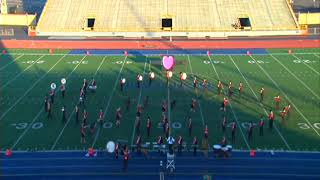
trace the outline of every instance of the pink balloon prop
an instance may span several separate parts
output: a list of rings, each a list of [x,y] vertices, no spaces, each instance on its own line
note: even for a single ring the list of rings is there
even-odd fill
[[[163,56],[162,62],[163,66],[166,70],[170,70],[174,67],[175,63],[175,60],[173,56]]]

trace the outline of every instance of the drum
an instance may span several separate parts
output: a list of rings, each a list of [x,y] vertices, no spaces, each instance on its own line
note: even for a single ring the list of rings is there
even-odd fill
[[[232,152],[232,146],[230,145],[225,146],[228,148],[228,152]]]
[[[228,147],[222,147],[221,149],[223,152],[227,152],[228,151]]]
[[[213,145],[213,147],[214,153],[218,153],[221,149],[221,145]]]
[[[51,83],[50,87],[51,87],[52,90],[55,90],[56,88],[56,84],[55,83]]]

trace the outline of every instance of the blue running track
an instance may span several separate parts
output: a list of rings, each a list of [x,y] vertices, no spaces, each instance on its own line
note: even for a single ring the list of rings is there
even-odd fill
[[[132,153],[131,155],[127,172],[122,172],[122,157],[115,159],[113,154],[109,154],[105,152],[98,152],[98,157],[89,158],[85,157],[85,152],[76,151],[62,152],[15,152],[12,157],[6,157],[2,154],[0,158],[1,164],[1,168],[0,179],[20,179],[26,180],[49,179],[57,179],[61,180],[70,179],[84,180],[91,179],[159,179],[159,164],[160,160],[165,161],[165,157],[155,152],[150,152],[147,158],[143,154]],[[179,179],[183,180],[194,179],[203,179],[204,175],[210,175],[214,180],[225,179],[288,179],[293,180],[297,179],[316,180],[320,180],[320,153],[286,152],[275,152],[272,154],[269,152],[258,152],[256,157],[250,157],[249,152],[243,151],[234,152],[230,158],[215,158],[211,152],[208,159],[199,153],[195,156],[188,152],[184,152],[181,156],[177,156],[176,161],[176,170],[174,175],[166,175],[166,179]]]

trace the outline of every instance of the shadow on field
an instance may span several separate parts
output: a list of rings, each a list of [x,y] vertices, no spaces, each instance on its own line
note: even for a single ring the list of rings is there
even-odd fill
[[[12,135],[0,139],[0,146],[5,149],[11,147],[23,133],[27,129],[17,129],[12,126],[10,122],[27,123],[43,123],[43,130],[36,131],[31,127],[15,148],[16,151],[21,147],[32,150],[46,148],[50,148],[54,141],[61,131],[65,124],[61,120],[61,107],[66,105],[67,117],[72,116],[66,132],[62,136],[71,147],[77,146],[87,148],[90,143],[84,145],[80,144],[80,124],[75,123],[72,113],[76,104],[79,100],[79,90],[82,84],[84,78],[90,81],[98,67],[99,63],[94,66],[85,67],[82,63],[74,72],[73,69],[75,66],[60,65],[66,61],[79,61],[84,56],[66,56],[59,64],[48,73],[46,72],[51,66],[45,69],[41,68],[36,65],[33,67],[34,71],[25,71],[17,80],[10,83],[10,89],[4,88],[1,92],[0,101],[1,117],[8,109],[8,113],[0,121],[5,122],[0,125],[3,133]],[[193,135],[198,136],[200,143],[203,136],[204,127],[201,122],[201,118],[198,107],[196,113],[191,114],[196,128],[192,137],[188,137],[185,120],[188,115],[192,97],[200,100],[204,121],[209,127],[209,145],[219,144],[224,134],[231,143],[231,131],[228,127],[225,134],[222,132],[221,121],[223,114],[219,109],[223,97],[218,97],[214,95],[217,91],[215,85],[216,82],[210,83],[208,89],[209,93],[203,93],[201,89],[197,95],[193,89],[192,76],[188,76],[188,80],[180,88],[179,72],[185,69],[185,62],[177,62],[177,72],[174,72],[174,76],[170,81],[170,100],[177,99],[177,109],[172,111],[171,115],[174,119],[174,121],[182,124],[182,128],[174,130],[174,136],[176,137],[180,135],[184,136],[187,144],[191,144]],[[114,123],[115,108],[119,103],[125,109],[124,103],[127,96],[122,97],[119,91],[119,84],[115,81],[119,72],[120,66],[114,66],[108,65],[107,69],[102,70],[97,73],[96,78],[99,88],[96,94],[88,94],[88,98],[86,108],[89,113],[89,123],[95,121],[100,108],[105,109],[111,92],[116,82],[115,96],[120,97],[119,99],[112,99],[111,106],[105,115],[109,121]],[[157,109],[148,109],[148,112],[143,112],[142,135],[142,139],[156,140],[159,135],[165,136],[160,129],[153,134],[151,138],[146,138],[145,123],[145,115],[150,114],[154,120],[154,125],[160,121],[161,111],[161,102],[167,99],[167,88],[165,72],[162,68],[160,57],[148,57],[147,63],[151,62],[151,70],[156,73],[156,78],[150,88],[148,82],[149,63],[147,64],[145,77],[143,82],[142,101],[147,93],[150,98],[151,106]],[[43,112],[44,97],[50,89],[49,86],[51,82],[55,82],[60,85],[59,81],[62,77],[66,77],[71,72],[73,73],[68,80],[67,96],[62,100],[61,94],[58,90],[53,108],[53,115],[52,120],[47,120],[47,114]],[[130,68],[130,65],[126,65],[121,75],[128,77],[128,83],[126,89],[134,99],[138,99],[139,91],[136,86],[135,78],[137,73],[142,73],[146,56],[128,57],[127,59],[135,63],[139,63],[139,67]],[[251,148],[286,149],[286,148],[276,131],[269,132],[265,127],[265,137],[258,137],[258,128],[255,128],[253,141],[249,143]],[[304,141],[315,145],[313,147],[319,150],[320,146],[316,146],[318,139],[314,137],[305,136],[305,134],[284,127],[281,131],[283,135],[288,141],[289,145],[294,149],[302,149],[305,147],[303,143],[297,141],[297,137],[304,137]],[[8,55],[1,55],[0,69],[1,82],[5,82],[9,80],[5,72],[16,72],[16,75],[23,70],[16,63],[12,63],[3,68],[9,61],[12,62],[14,58]],[[258,123],[258,117],[257,117],[233,106],[233,110],[238,118],[239,122],[249,122],[251,119],[254,123]],[[238,124],[234,148],[239,149],[247,149],[242,137]],[[58,61],[59,57],[54,55],[46,55],[45,59],[50,58],[51,65]],[[229,109],[226,114],[229,123],[235,121],[234,115]],[[27,93],[24,98],[14,105],[19,99],[36,81],[35,89]],[[251,102],[253,97],[248,94],[243,94],[243,100]],[[108,134],[109,137],[99,137],[105,139],[119,139],[113,134]],[[131,117],[124,117],[129,120],[135,119],[135,113],[134,112],[127,114]],[[135,111],[137,103],[137,101],[132,103],[131,109]],[[132,131],[134,121],[128,122],[130,131]],[[245,137],[247,140],[247,130],[242,128]],[[99,143],[96,147],[104,147],[106,144]],[[123,132],[130,135],[126,139],[131,139],[131,132]],[[257,112],[253,107],[245,107],[248,109]],[[200,84],[203,77],[197,75]],[[37,82],[37,80],[45,75],[42,81]],[[89,62],[93,56],[86,57]],[[111,131],[113,132],[117,130],[114,126]],[[218,81],[211,77],[210,81]],[[79,120],[82,121],[82,113]],[[101,131],[109,131],[106,128]],[[104,64],[101,68],[106,68]],[[9,110],[12,105],[13,108]]]

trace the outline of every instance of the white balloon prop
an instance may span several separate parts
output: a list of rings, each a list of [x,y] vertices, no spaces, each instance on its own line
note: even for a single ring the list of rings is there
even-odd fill
[[[115,143],[112,141],[110,141],[108,142],[106,147],[108,152],[111,153],[113,153],[115,149]]]
[[[61,84],[66,84],[66,79],[64,78],[61,79]]]
[[[52,90],[55,90],[56,88],[56,84],[55,83],[51,83],[50,87],[51,87]]]

